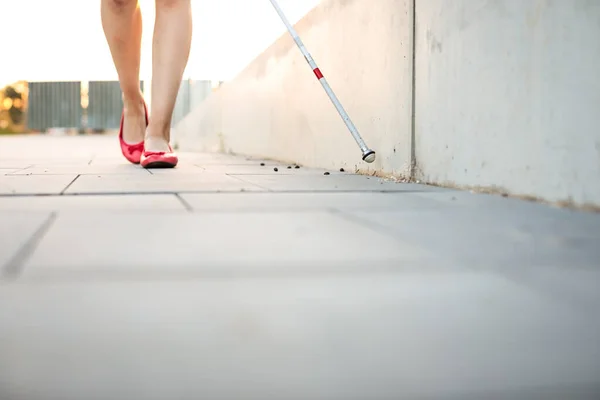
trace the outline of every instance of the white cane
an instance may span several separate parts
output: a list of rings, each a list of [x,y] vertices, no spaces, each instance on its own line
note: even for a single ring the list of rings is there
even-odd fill
[[[345,110],[326,80],[312,57],[307,50],[299,36],[289,21],[276,1],[277,0],[269,0],[285,25],[287,29],[308,63],[341,117],[360,148],[362,155],[362,159],[368,163],[374,162],[376,158],[376,153],[367,146]]]

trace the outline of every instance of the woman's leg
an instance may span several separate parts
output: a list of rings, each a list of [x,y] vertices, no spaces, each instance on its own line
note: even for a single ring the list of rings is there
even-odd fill
[[[101,0],[101,18],[104,31],[118,75],[124,102],[124,112],[123,139],[128,143],[140,143],[144,138],[146,126],[144,102],[139,80],[142,27],[142,17],[137,0]]]
[[[153,68],[151,102],[152,113],[146,133],[145,144],[145,150],[152,152],[169,152],[170,129],[173,111],[185,68],[187,64],[190,51],[192,34],[192,16],[190,0],[156,0],[156,16],[153,43]]]

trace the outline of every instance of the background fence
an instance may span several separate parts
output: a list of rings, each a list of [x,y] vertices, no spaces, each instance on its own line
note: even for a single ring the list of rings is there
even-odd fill
[[[183,81],[180,87],[174,112],[173,114],[172,125],[173,126],[179,122],[197,105],[206,99],[212,90],[212,85],[210,81],[196,81],[186,80],[188,81]]]
[[[82,128],[81,84],[81,82],[29,82],[28,89],[27,125],[29,130],[45,130],[51,128],[74,128],[78,129]]]
[[[123,107],[122,95],[118,81],[90,81],[88,85],[88,94],[87,92],[88,102],[85,125],[88,129],[101,130],[110,130],[119,129],[120,125],[120,119]],[[141,82],[141,89],[144,90],[144,82]]]
[[[62,128],[83,130],[88,129],[99,131],[118,129],[123,106],[121,90],[117,81],[91,81],[86,83],[78,82],[28,82],[29,94],[27,112],[27,129],[37,131],[44,131],[54,128]],[[211,82],[204,80],[197,81],[191,80],[184,80],[180,87],[173,115],[173,126],[182,119],[197,105],[206,99],[212,90]],[[141,88],[145,95],[151,88],[151,81],[141,83]]]

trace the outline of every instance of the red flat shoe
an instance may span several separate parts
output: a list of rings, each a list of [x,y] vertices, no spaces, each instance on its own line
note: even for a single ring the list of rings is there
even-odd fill
[[[121,117],[120,125],[119,140],[122,153],[125,158],[130,162],[134,164],[139,164],[141,159],[142,154],[144,150],[144,140],[139,143],[133,144],[126,143],[123,138],[124,114],[124,110]],[[149,120],[147,107],[145,101],[144,103],[145,116],[146,122],[146,126],[148,126]]]
[[[145,168],[174,168],[178,163],[178,158],[169,145],[169,152],[159,152],[143,151],[141,155],[141,166]]]

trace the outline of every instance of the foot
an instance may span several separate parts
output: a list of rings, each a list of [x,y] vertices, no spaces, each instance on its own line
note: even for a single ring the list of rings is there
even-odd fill
[[[123,114],[124,119],[123,124],[123,139],[126,144],[136,144],[141,143],[144,139],[147,124],[146,115],[146,111],[143,100],[125,102]]]
[[[142,154],[140,164],[145,168],[174,168],[178,163],[178,159],[176,155],[173,151],[167,139],[163,136],[151,136],[147,132],[144,143],[144,150]]]
[[[143,135],[148,122],[148,119],[146,107],[142,96],[140,101],[133,102],[125,102],[120,124],[119,141],[123,156],[130,162],[139,165],[144,146]],[[139,129],[140,119],[139,114],[140,102],[141,102],[143,128]],[[142,139],[139,138],[140,132],[142,132]]]
[[[171,150],[168,140],[161,136],[154,136],[146,135],[144,139],[144,148],[146,152],[170,152]]]

